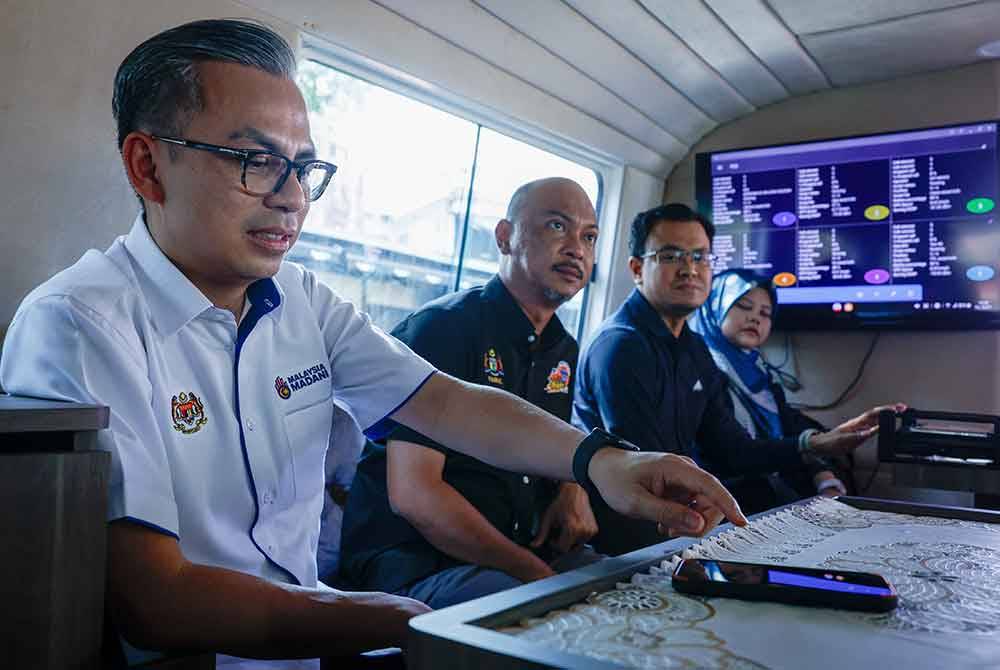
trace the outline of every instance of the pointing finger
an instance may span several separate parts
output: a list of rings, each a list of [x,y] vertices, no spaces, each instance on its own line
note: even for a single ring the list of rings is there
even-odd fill
[[[713,506],[727,519],[735,525],[740,526],[746,525],[747,521],[736,501],[726,488],[713,476],[696,466],[691,466],[689,473],[685,473],[690,481],[696,500],[703,504]]]
[[[705,519],[697,512],[682,504],[657,498],[651,494],[643,492],[637,501],[638,512],[641,517],[649,519],[656,519],[659,532],[674,531],[678,534],[696,536],[701,534],[706,526]]]
[[[706,524],[704,531],[707,532],[716,526],[725,518],[723,513],[712,504],[696,500],[690,507],[700,513],[705,520]]]

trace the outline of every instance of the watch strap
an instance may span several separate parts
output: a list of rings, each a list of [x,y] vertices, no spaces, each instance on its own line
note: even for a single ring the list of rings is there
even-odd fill
[[[640,451],[639,447],[600,428],[594,428],[588,436],[581,441],[573,455],[572,469],[574,478],[587,492],[592,497],[596,492],[596,488],[590,478],[589,473],[589,465],[595,453],[600,449],[609,446],[631,451]]]

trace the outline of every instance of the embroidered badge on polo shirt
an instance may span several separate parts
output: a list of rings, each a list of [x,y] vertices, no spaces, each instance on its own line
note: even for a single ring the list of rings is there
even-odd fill
[[[569,365],[566,361],[559,361],[557,365],[549,373],[544,391],[549,394],[561,393],[565,394],[569,393],[569,386],[571,374],[571,369]]]
[[[281,376],[276,377],[274,384],[275,389],[279,397],[286,400],[291,397],[292,393],[308,387],[317,382],[330,377],[329,371],[324,363],[321,362],[315,365],[301,371],[288,376],[287,381]]]
[[[194,392],[183,392],[172,397],[171,415],[174,429],[184,434],[192,434],[198,432],[207,422],[204,405]]]
[[[493,348],[490,348],[484,356],[484,371],[489,382],[497,384],[503,385],[503,379],[504,371],[501,357],[497,354]]]

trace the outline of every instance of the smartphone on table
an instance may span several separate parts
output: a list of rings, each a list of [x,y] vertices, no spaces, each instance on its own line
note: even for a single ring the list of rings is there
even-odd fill
[[[705,559],[683,559],[674,571],[672,581],[674,589],[681,593],[779,602],[789,604],[827,607],[876,612],[889,612],[898,605],[898,593],[888,581],[879,574],[835,570],[721,561]]]

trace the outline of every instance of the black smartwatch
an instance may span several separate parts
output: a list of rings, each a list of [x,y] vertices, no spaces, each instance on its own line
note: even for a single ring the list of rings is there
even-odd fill
[[[598,492],[589,476],[589,465],[595,453],[600,449],[609,446],[631,451],[640,451],[639,447],[600,428],[594,428],[591,432],[578,446],[573,456],[572,469],[576,482],[582,486],[592,498]]]

